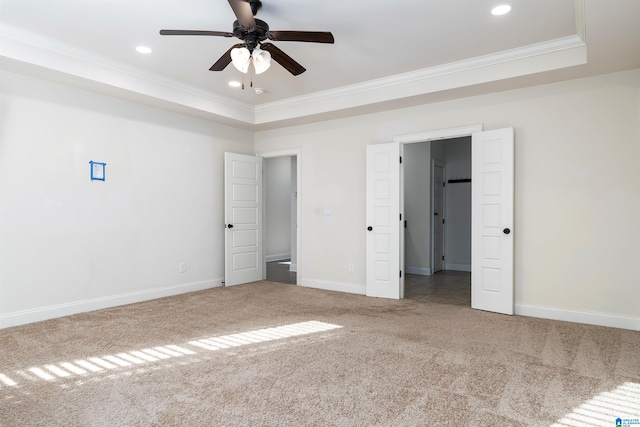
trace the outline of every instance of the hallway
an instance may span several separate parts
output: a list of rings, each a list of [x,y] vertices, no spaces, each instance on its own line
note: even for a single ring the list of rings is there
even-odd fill
[[[444,304],[464,306],[471,307],[471,273],[458,271],[441,271],[433,275],[429,276],[411,274],[407,274],[405,280],[405,298],[415,300],[427,301]],[[281,261],[267,262],[267,281],[296,285],[296,272],[289,272],[290,261],[285,260]]]
[[[442,304],[457,305],[471,307],[471,273],[458,271],[440,271],[430,276],[410,274],[407,274],[405,280],[405,298],[415,300],[428,301]]]
[[[290,264],[291,264],[290,260],[284,260],[278,261],[267,262],[267,274],[266,280],[273,282],[296,285],[296,272],[289,272]]]

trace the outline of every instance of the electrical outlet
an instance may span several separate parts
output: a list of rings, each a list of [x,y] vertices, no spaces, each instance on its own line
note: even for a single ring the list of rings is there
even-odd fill
[[[179,272],[181,273],[185,273],[186,271],[186,264],[185,262],[181,262],[179,265]]]
[[[355,272],[355,264],[353,262],[349,262],[351,263],[348,263],[348,272],[353,273]]]

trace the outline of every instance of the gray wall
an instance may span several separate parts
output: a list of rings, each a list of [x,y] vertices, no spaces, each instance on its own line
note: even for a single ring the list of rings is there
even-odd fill
[[[293,156],[291,157],[291,177],[290,200],[291,211],[290,218],[290,227],[291,243],[290,247],[291,257],[290,271],[297,271],[297,157]]]
[[[431,275],[431,222],[433,218],[431,212],[431,175],[432,159],[446,163],[445,180],[456,178],[469,178],[471,174],[471,154],[470,137],[443,140],[404,145],[404,176],[405,192],[404,196],[405,216],[408,222],[405,231],[405,266],[408,273]],[[445,195],[445,269],[452,270],[470,271],[471,259],[471,183],[460,184],[446,184]]]
[[[445,214],[446,221],[445,228],[445,269],[452,270],[470,271],[471,265],[471,182],[467,183],[446,183]],[[444,145],[446,166],[446,180],[467,178],[471,178],[471,137],[447,140]]]
[[[287,259],[291,257],[291,192],[292,186],[291,157],[281,157],[267,158],[263,159],[264,179],[265,208],[264,250],[267,261]]]
[[[404,192],[405,217],[407,224],[405,231],[405,268],[408,273],[417,274],[430,274],[430,220],[429,216],[430,206],[430,181],[431,177],[430,166],[430,143],[424,143],[405,144],[403,153],[404,175]]]

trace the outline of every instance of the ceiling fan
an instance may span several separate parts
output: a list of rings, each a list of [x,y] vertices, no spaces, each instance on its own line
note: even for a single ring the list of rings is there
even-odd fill
[[[254,17],[263,4],[260,0],[227,0],[237,18],[233,25],[233,32],[198,30],[160,30],[160,35],[185,35],[208,36],[235,37],[243,41],[233,46],[222,55],[210,69],[212,71],[223,71],[233,60],[234,66],[238,67],[237,63],[244,60],[247,68],[249,63],[249,56],[253,56],[254,64],[257,70],[265,71],[268,66],[270,57],[295,76],[303,73],[306,69],[283,51],[268,41],[294,41],[320,43],[334,43],[334,38],[331,32],[303,31],[271,31],[267,23]],[[261,67],[256,63],[267,62],[266,68]],[[264,54],[265,50],[269,54]]]

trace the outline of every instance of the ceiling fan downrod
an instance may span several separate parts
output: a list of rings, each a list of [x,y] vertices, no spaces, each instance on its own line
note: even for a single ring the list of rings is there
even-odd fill
[[[262,2],[259,0],[248,0],[248,3],[250,4],[251,10],[254,16],[256,15],[261,8],[262,6]]]

